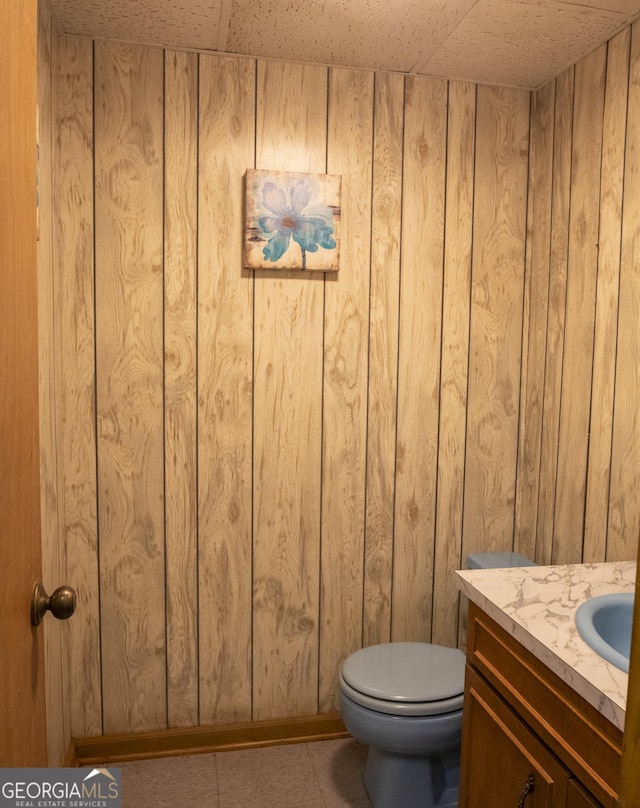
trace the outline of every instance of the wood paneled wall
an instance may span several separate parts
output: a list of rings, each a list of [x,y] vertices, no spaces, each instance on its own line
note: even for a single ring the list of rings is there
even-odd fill
[[[638,206],[640,202],[639,170],[638,79],[640,68],[640,27],[635,23],[533,96],[531,194],[533,201],[525,315],[529,325],[520,428],[516,545],[545,563],[636,559],[640,522],[640,499],[636,496],[640,482],[640,298]]]
[[[628,371],[618,370],[606,404],[591,368],[595,343],[610,349],[597,360],[610,369],[616,282],[591,264],[609,236],[598,232],[599,144],[619,137],[620,90],[604,66],[615,50],[605,48],[538,94],[432,79],[206,55],[64,38],[56,50],[55,249],[55,351],[61,362],[56,387],[61,518],[71,583],[79,592],[78,612],[71,622],[71,725],[74,736],[299,716],[336,710],[336,675],[344,657],[362,645],[398,639],[458,643],[458,596],[450,575],[471,551],[516,549],[540,561],[581,560],[587,473],[597,486],[612,453],[588,440],[596,396],[611,419],[617,486],[608,541],[585,549],[585,559],[635,555],[631,474],[622,475],[634,389]],[[243,173],[248,168],[336,173],[343,176],[341,268],[337,276],[242,270]],[[637,311],[629,304],[618,325],[618,363],[637,364]],[[616,230],[615,198],[606,193],[610,234]],[[634,286],[629,256],[624,283]]]

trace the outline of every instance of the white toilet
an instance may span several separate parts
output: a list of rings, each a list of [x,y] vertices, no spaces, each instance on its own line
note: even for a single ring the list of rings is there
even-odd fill
[[[363,780],[374,808],[457,808],[464,685],[465,656],[461,650],[433,644],[416,642],[395,642],[371,646],[357,651],[345,660],[339,678],[340,709],[345,726],[355,739],[370,746]],[[486,553],[468,557],[468,566],[475,569],[533,565],[528,559],[513,553]]]

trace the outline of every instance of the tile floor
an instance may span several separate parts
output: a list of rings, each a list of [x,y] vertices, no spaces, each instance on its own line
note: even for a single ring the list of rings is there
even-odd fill
[[[190,756],[121,763],[122,791],[122,808],[213,808],[371,808],[362,780],[367,748],[351,739],[342,739]]]

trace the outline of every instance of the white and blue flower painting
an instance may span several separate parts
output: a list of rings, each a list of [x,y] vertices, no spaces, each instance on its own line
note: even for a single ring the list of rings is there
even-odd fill
[[[270,269],[337,271],[339,267],[339,234],[341,177],[336,175],[305,174],[248,170],[246,176],[246,216],[245,267],[257,269]]]

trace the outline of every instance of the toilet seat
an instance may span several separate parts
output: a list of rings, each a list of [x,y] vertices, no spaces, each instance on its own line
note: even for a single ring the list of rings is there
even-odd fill
[[[399,643],[394,642],[376,645],[359,650],[345,660],[340,677],[340,686],[344,694],[363,707],[392,715],[421,716],[438,715],[461,710],[463,701],[465,656],[460,650],[432,644],[415,642]]]
[[[463,693],[449,699],[427,702],[405,702],[372,698],[356,690],[346,683],[343,677],[340,673],[340,687],[344,695],[361,706],[380,713],[395,716],[406,716],[421,717],[441,715],[462,710],[463,702]]]

